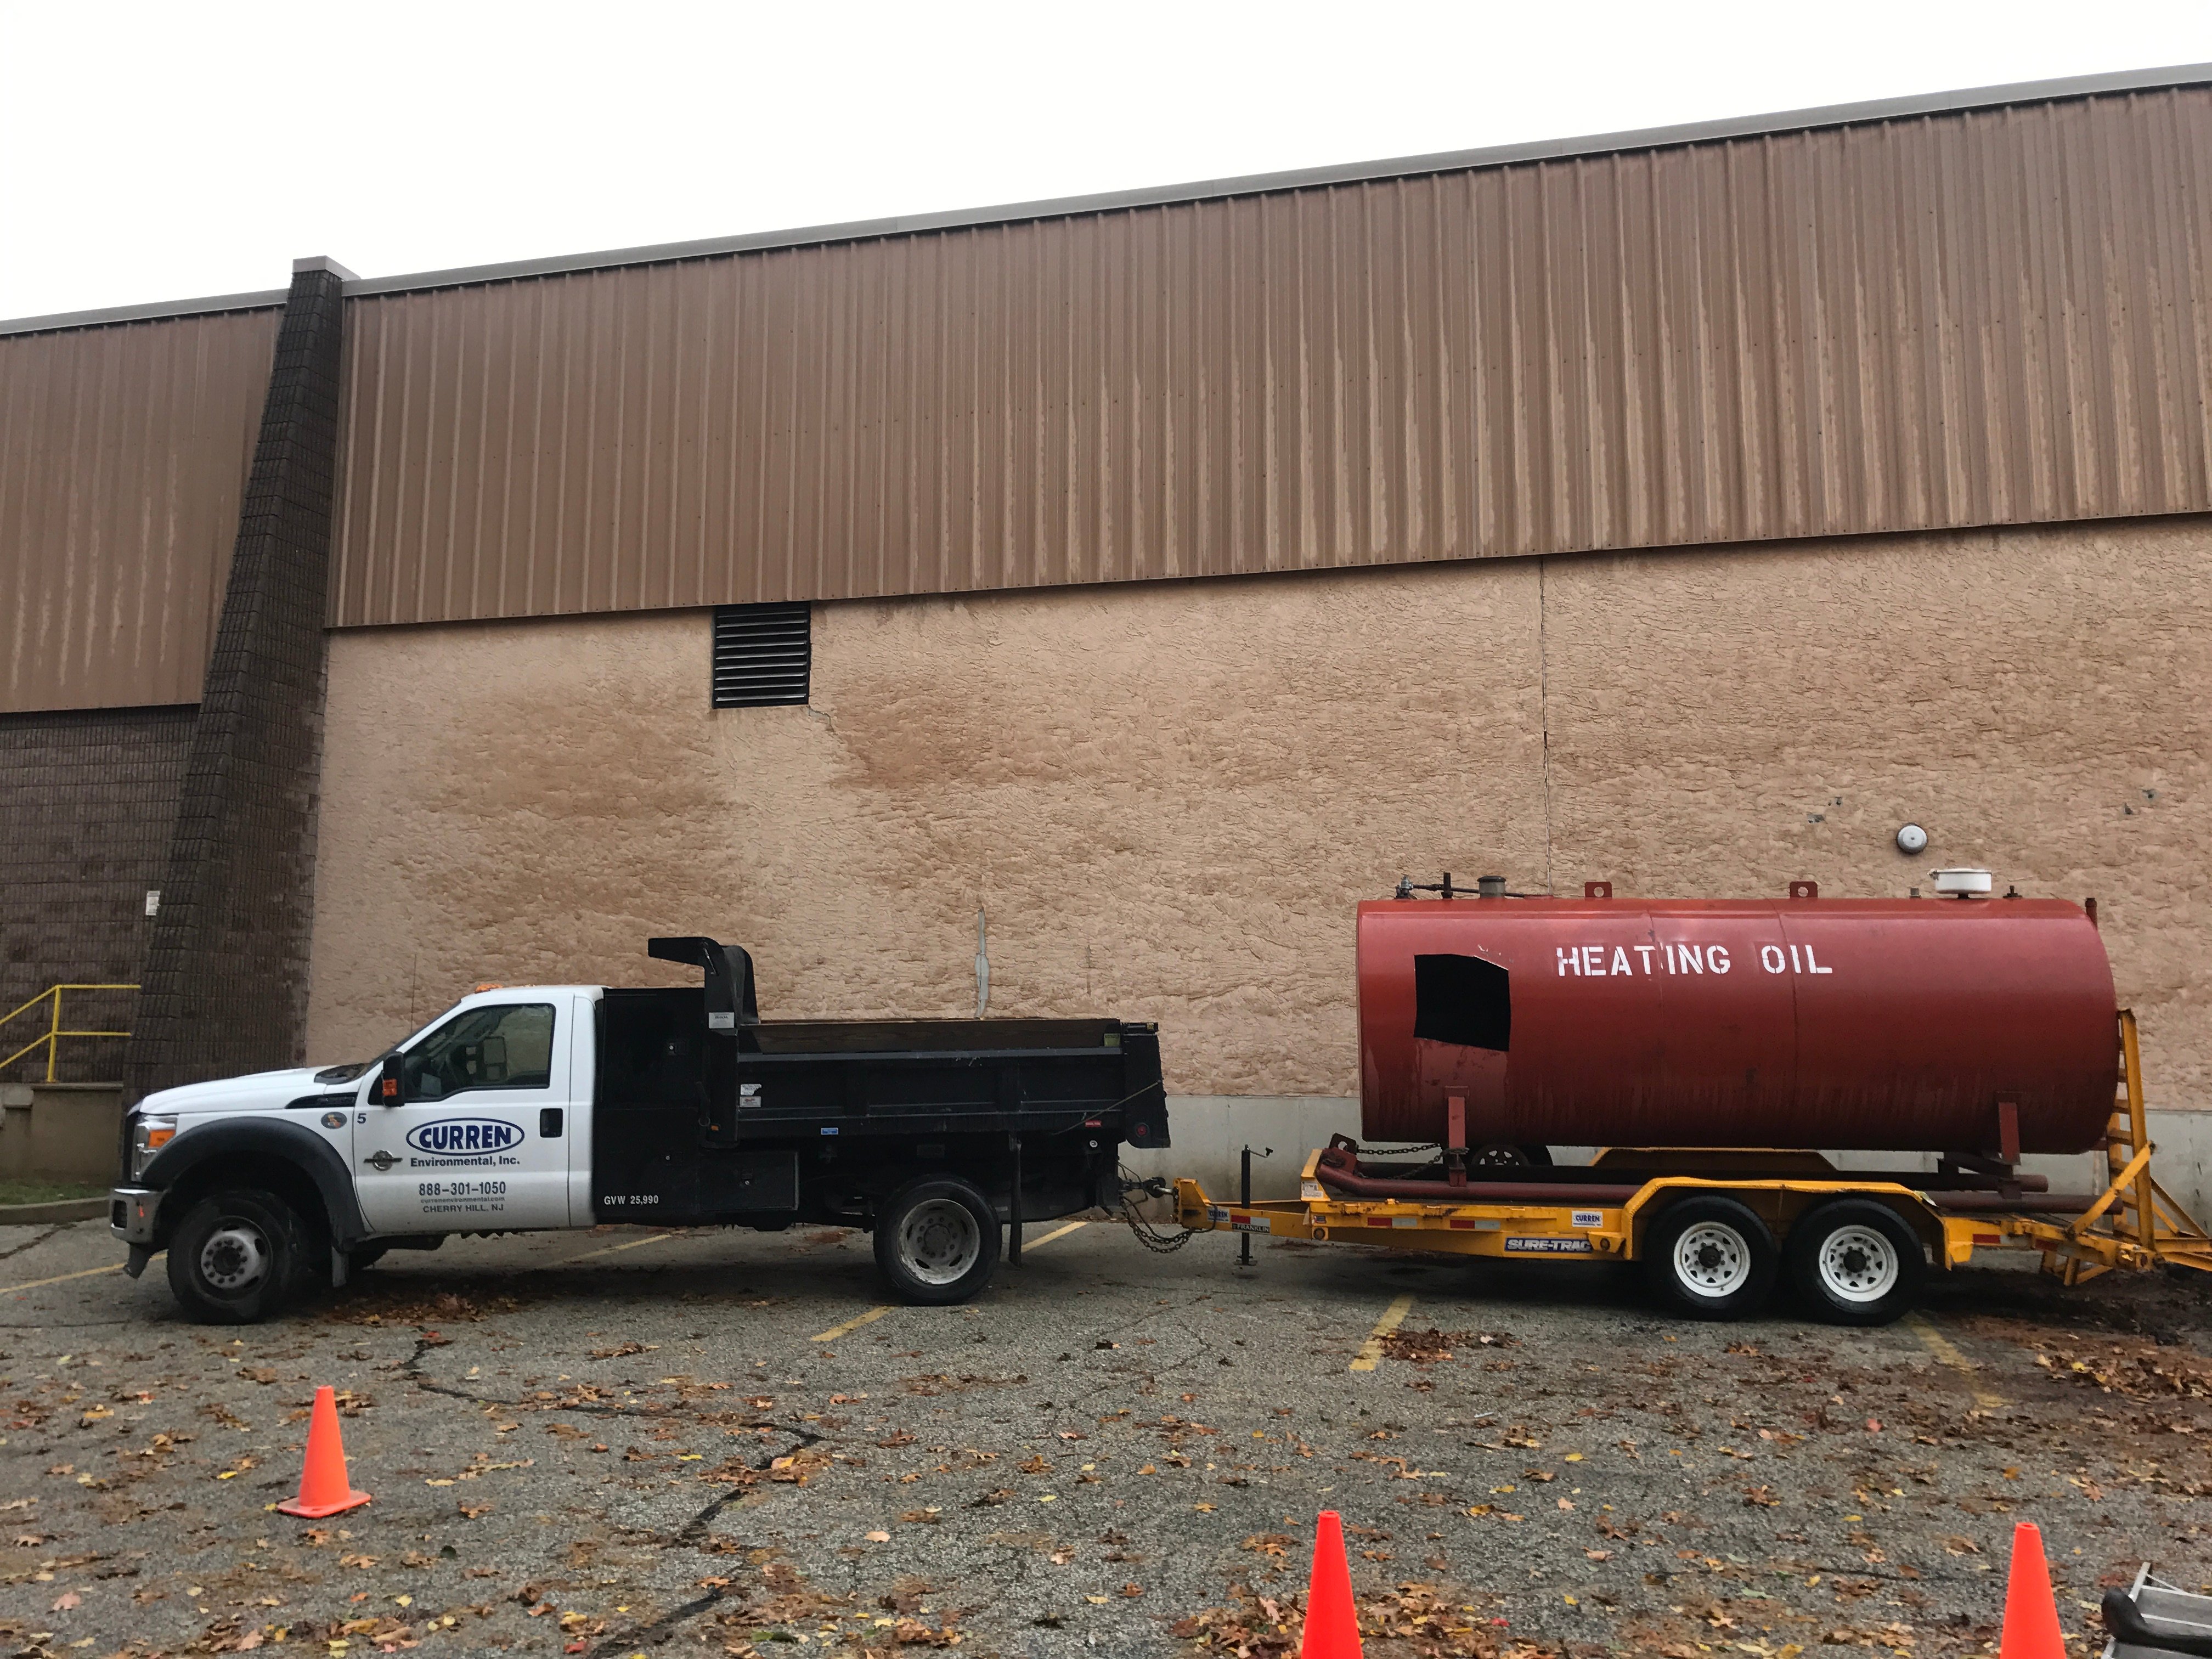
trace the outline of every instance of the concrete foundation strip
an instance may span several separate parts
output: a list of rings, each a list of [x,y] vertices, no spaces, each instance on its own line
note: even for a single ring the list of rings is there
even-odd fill
[[[109,1201],[105,1196],[29,1204],[0,1206],[0,1226],[65,1224],[100,1218],[107,1214]]]
[[[1347,1369],[1356,1372],[1370,1372],[1375,1370],[1382,1354],[1384,1339],[1401,1323],[1415,1299],[1410,1295],[1403,1295],[1395,1299],[1376,1324]]]

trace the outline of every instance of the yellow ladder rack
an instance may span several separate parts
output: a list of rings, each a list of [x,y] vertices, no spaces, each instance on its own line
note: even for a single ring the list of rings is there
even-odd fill
[[[2157,1182],[2151,1171],[2152,1152],[2143,1091],[2136,1021],[2131,1011],[2118,1013],[2121,1088],[2108,1126],[2106,1148],[2108,1185],[2094,1206],[2065,1227],[2034,1223],[2027,1231],[2044,1252],[2044,1268],[2073,1285],[2117,1267],[2148,1267],[2159,1261],[2212,1272],[2212,1236]]]

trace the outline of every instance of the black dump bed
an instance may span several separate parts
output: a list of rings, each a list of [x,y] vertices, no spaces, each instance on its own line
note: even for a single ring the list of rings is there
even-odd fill
[[[865,1224],[898,1185],[933,1171],[960,1175],[984,1191],[1006,1219],[1044,1220],[1117,1198],[1119,1146],[1164,1147],[1168,1129],[1156,1026],[1105,1018],[761,1022],[751,1005],[750,959],[738,951],[705,941],[671,941],[727,953],[704,988],[606,991],[600,1004],[593,1126],[593,1195],[599,1219],[781,1224],[793,1219]],[[717,1023],[717,1002],[736,1015]]]

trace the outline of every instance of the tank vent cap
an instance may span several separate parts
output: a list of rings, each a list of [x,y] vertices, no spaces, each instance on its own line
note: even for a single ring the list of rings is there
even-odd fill
[[[1506,878],[1498,875],[1485,875],[1478,878],[1478,896],[1483,898],[1501,898],[1506,896]]]
[[[1993,879],[1991,872],[1984,869],[1961,868],[1940,870],[1933,872],[1933,887],[1939,896],[1962,898],[1987,898],[1992,891]]]

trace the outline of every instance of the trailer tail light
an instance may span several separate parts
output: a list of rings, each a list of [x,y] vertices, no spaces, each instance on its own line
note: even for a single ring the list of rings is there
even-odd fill
[[[1996,1233],[1975,1232],[1972,1236],[1972,1243],[1977,1245],[2000,1245],[2002,1241],[2002,1235]]]

